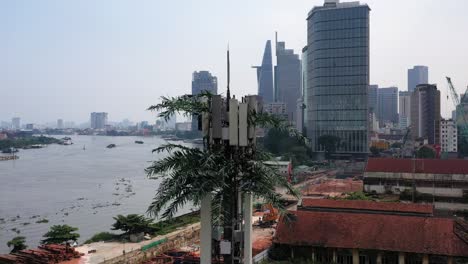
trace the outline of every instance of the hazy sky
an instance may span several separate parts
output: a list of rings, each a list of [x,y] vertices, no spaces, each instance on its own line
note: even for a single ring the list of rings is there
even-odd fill
[[[286,41],[286,46],[299,52],[306,43],[306,15],[313,6],[323,4],[323,0],[240,0],[234,1],[212,0],[153,0],[149,1],[85,0],[68,1],[54,0],[2,0],[0,5],[0,120],[9,120],[14,116],[20,116],[23,122],[53,122],[60,117],[66,121],[87,122],[91,111],[104,111],[109,113],[109,120],[116,121],[128,118],[134,121],[151,120],[155,116],[144,110],[162,95],[173,96],[190,92],[192,71],[197,70],[208,70],[218,76],[219,90],[225,91],[225,53],[228,42],[231,50],[232,90],[237,96],[256,93],[256,73],[250,66],[260,64],[266,39],[274,39],[274,32],[278,31],[280,40]],[[398,86],[399,90],[407,90],[407,69],[415,65],[429,65],[429,81],[437,84],[442,93],[442,116],[448,116],[453,107],[451,100],[447,100],[446,75],[451,76],[459,92],[465,91],[468,81],[468,0],[366,0],[371,8],[371,82],[382,86]]]

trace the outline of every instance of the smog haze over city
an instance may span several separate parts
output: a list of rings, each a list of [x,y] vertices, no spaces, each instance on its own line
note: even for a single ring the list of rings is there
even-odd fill
[[[100,111],[109,113],[109,120],[120,121],[126,118],[134,121],[153,120],[154,116],[144,109],[158,101],[160,96],[174,96],[190,92],[192,71],[207,70],[218,76],[219,91],[224,93],[226,82],[225,52],[229,44],[231,52],[232,92],[241,95],[257,93],[256,72],[250,67],[260,63],[265,41],[273,38],[276,30],[280,40],[297,53],[307,44],[306,23],[307,12],[314,6],[323,5],[323,0],[270,1],[266,0],[217,1],[213,0],[191,1],[50,1],[18,1],[0,2],[0,95],[2,108],[0,120],[10,121],[12,117],[21,116],[21,123],[37,123],[54,122],[59,118],[78,123],[89,122],[89,112]],[[447,99],[447,87],[445,76],[451,76],[458,92],[462,93],[468,84],[468,56],[467,48],[468,1],[462,0],[387,1],[379,0],[366,0],[371,9],[370,24],[370,83],[383,87],[397,86],[400,91],[407,91],[407,70],[414,65],[425,65],[429,67],[429,82],[438,84],[441,95],[441,115],[449,118],[454,105]]]

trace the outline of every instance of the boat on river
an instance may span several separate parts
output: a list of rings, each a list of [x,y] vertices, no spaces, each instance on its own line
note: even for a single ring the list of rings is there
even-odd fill
[[[134,142],[137,144],[143,144],[145,142],[141,141],[138,140]]]
[[[114,144],[110,144],[106,147],[109,148],[113,148],[117,146]]]

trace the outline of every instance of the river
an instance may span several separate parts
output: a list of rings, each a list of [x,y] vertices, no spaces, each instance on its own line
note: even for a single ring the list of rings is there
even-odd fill
[[[79,242],[83,242],[97,232],[109,231],[113,222],[113,217],[119,214],[144,214],[156,191],[160,181],[147,179],[144,169],[149,166],[151,161],[159,159],[168,154],[152,154],[152,149],[167,142],[159,137],[118,137],[96,136],[70,136],[75,144],[67,146],[53,144],[41,149],[20,150],[18,160],[0,161],[0,253],[8,253],[7,241],[16,236],[25,236],[28,247],[36,247],[51,225],[66,224],[79,228],[78,232],[81,236]],[[35,223],[42,219],[48,219],[49,223]],[[118,145],[111,149],[105,147],[112,143]],[[145,144],[134,144],[135,140],[142,140]],[[189,209],[183,209],[178,213],[186,213]]]

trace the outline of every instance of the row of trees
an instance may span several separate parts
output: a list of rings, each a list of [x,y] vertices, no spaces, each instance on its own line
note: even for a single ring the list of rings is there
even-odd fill
[[[124,232],[118,237],[127,237],[132,234],[145,233],[150,233],[152,234],[161,228],[160,224],[154,223],[152,219],[148,219],[142,215],[132,214],[126,215],[128,216],[120,215],[114,217],[115,222],[112,226],[111,230],[119,230]],[[42,237],[46,238],[41,241],[42,244],[61,244],[65,243],[76,242],[80,236],[77,232],[78,228],[65,225],[55,225],[50,227],[50,230]],[[11,252],[13,253],[27,248],[25,236],[18,236],[7,242],[7,246],[12,248]]]
[[[60,244],[65,243],[68,245],[69,242],[74,241],[76,242],[80,236],[76,231],[78,231],[78,228],[73,227],[66,225],[55,225],[50,227],[50,230],[42,237],[46,238],[40,242],[43,244]],[[23,236],[18,236],[7,242],[7,246],[12,247],[11,254],[27,248],[26,242],[26,238]]]

